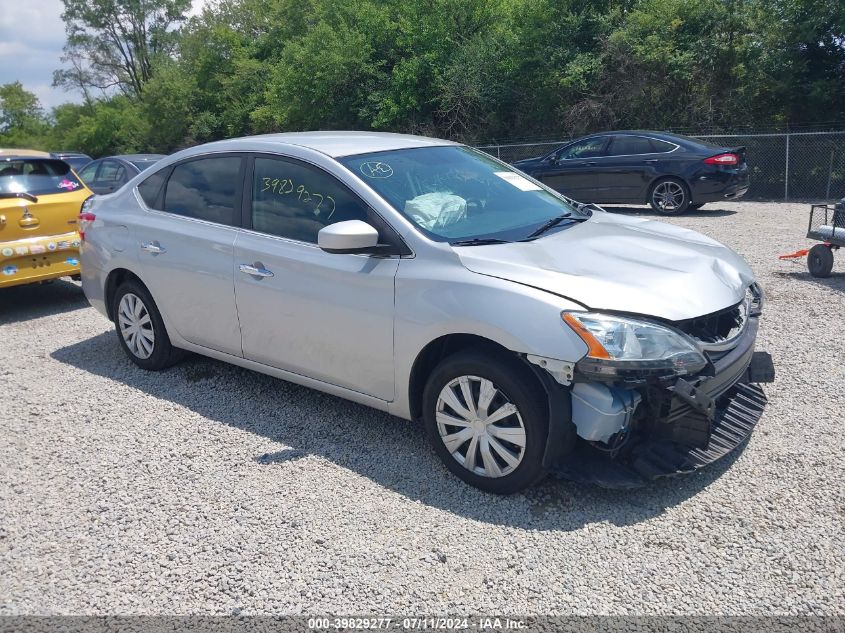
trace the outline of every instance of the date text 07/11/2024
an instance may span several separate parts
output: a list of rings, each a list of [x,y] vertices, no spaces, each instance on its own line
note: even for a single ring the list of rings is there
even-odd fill
[[[504,617],[409,617],[401,618],[379,617],[315,617],[308,619],[308,628],[314,630],[371,629],[436,630],[523,630],[527,628],[527,623],[521,620]]]

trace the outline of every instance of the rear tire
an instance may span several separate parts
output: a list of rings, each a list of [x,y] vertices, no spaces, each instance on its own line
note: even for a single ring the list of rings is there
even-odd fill
[[[654,183],[649,192],[649,203],[654,211],[663,215],[676,215],[686,212],[690,205],[690,194],[686,185],[682,180],[675,178],[664,178]]]
[[[467,483],[487,492],[499,494],[511,494],[534,484],[544,476],[546,471],[542,464],[548,433],[547,397],[534,376],[514,359],[480,350],[471,350],[458,353],[443,360],[430,375],[423,394],[423,420],[427,435],[435,451],[450,471]]]
[[[184,353],[171,345],[164,323],[155,303],[146,288],[136,280],[127,280],[119,286],[113,297],[112,312],[119,342],[124,351],[134,363],[145,370],[156,371],[167,368],[182,359]]]
[[[692,203],[688,205],[688,210],[693,211],[699,210],[703,207],[705,203]]]
[[[834,256],[831,247],[821,244],[817,244],[810,249],[807,259],[807,263],[810,274],[814,277],[821,278],[825,278],[830,276],[834,262]]]

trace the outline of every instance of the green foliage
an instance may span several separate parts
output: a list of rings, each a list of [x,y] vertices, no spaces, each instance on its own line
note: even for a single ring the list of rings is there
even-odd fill
[[[162,64],[146,85],[144,96],[140,103],[135,103],[137,111],[130,113],[141,121],[135,125],[147,124],[148,131],[145,137],[141,137],[139,146],[154,153],[169,151],[185,143],[185,130],[189,129],[192,119],[191,100],[197,88],[192,76],[175,63],[169,62]]]
[[[65,116],[73,121],[52,149],[61,148],[78,149],[94,156],[100,156],[135,152],[147,147],[153,126],[144,116],[143,105],[122,95],[96,104],[91,108],[80,105],[77,113],[66,112]]]
[[[46,143],[50,129],[45,117],[39,101],[35,95],[25,90],[19,81],[0,85],[0,147],[15,148],[39,148]]]
[[[68,27],[67,67],[56,75],[59,84],[82,89],[86,104],[59,106],[47,118],[15,83],[1,88],[0,142],[81,149],[97,155],[125,151],[167,151],[219,138],[284,130],[357,128],[423,133],[465,140],[563,135],[613,128],[687,128],[717,130],[737,127],[806,124],[845,120],[845,3],[838,0],[436,0],[215,0],[199,16],[183,20],[188,0],[64,0]]]
[[[42,123],[43,115],[39,101],[35,95],[26,91],[21,83],[18,81],[0,86],[0,132],[5,132],[11,130],[17,130],[28,131]]]

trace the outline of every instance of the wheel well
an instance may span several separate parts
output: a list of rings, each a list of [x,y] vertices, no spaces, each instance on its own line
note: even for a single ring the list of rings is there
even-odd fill
[[[109,319],[113,320],[114,316],[112,313],[112,306],[114,294],[119,286],[125,281],[131,279],[135,280],[146,288],[146,287],[137,275],[126,269],[118,268],[110,272],[106,280],[105,287],[105,298],[106,308]]]
[[[409,383],[409,401],[411,416],[414,421],[422,416],[422,397],[426,382],[433,369],[445,358],[461,351],[472,348],[485,350],[497,354],[506,355],[515,360],[521,360],[514,352],[491,340],[480,336],[469,334],[449,334],[433,340],[422,349],[415,360],[411,371]]]

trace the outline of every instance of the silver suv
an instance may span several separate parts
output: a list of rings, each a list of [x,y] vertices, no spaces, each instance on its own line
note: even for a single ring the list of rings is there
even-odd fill
[[[161,161],[113,194],[88,200],[80,216],[82,280],[88,301],[115,323],[119,342],[132,361],[145,370],[166,369],[188,350],[330,393],[424,424],[433,446],[448,468],[466,482],[490,492],[511,493],[532,484],[553,468],[574,479],[608,485],[632,485],[662,475],[693,470],[729,452],[748,437],[766,402],[759,384],[773,378],[770,357],[753,351],[763,299],[746,262],[733,251],[698,233],[654,221],[608,214],[599,208],[576,203],[488,155],[462,145],[425,137],[359,132],[281,134],[229,140],[187,149]]]

